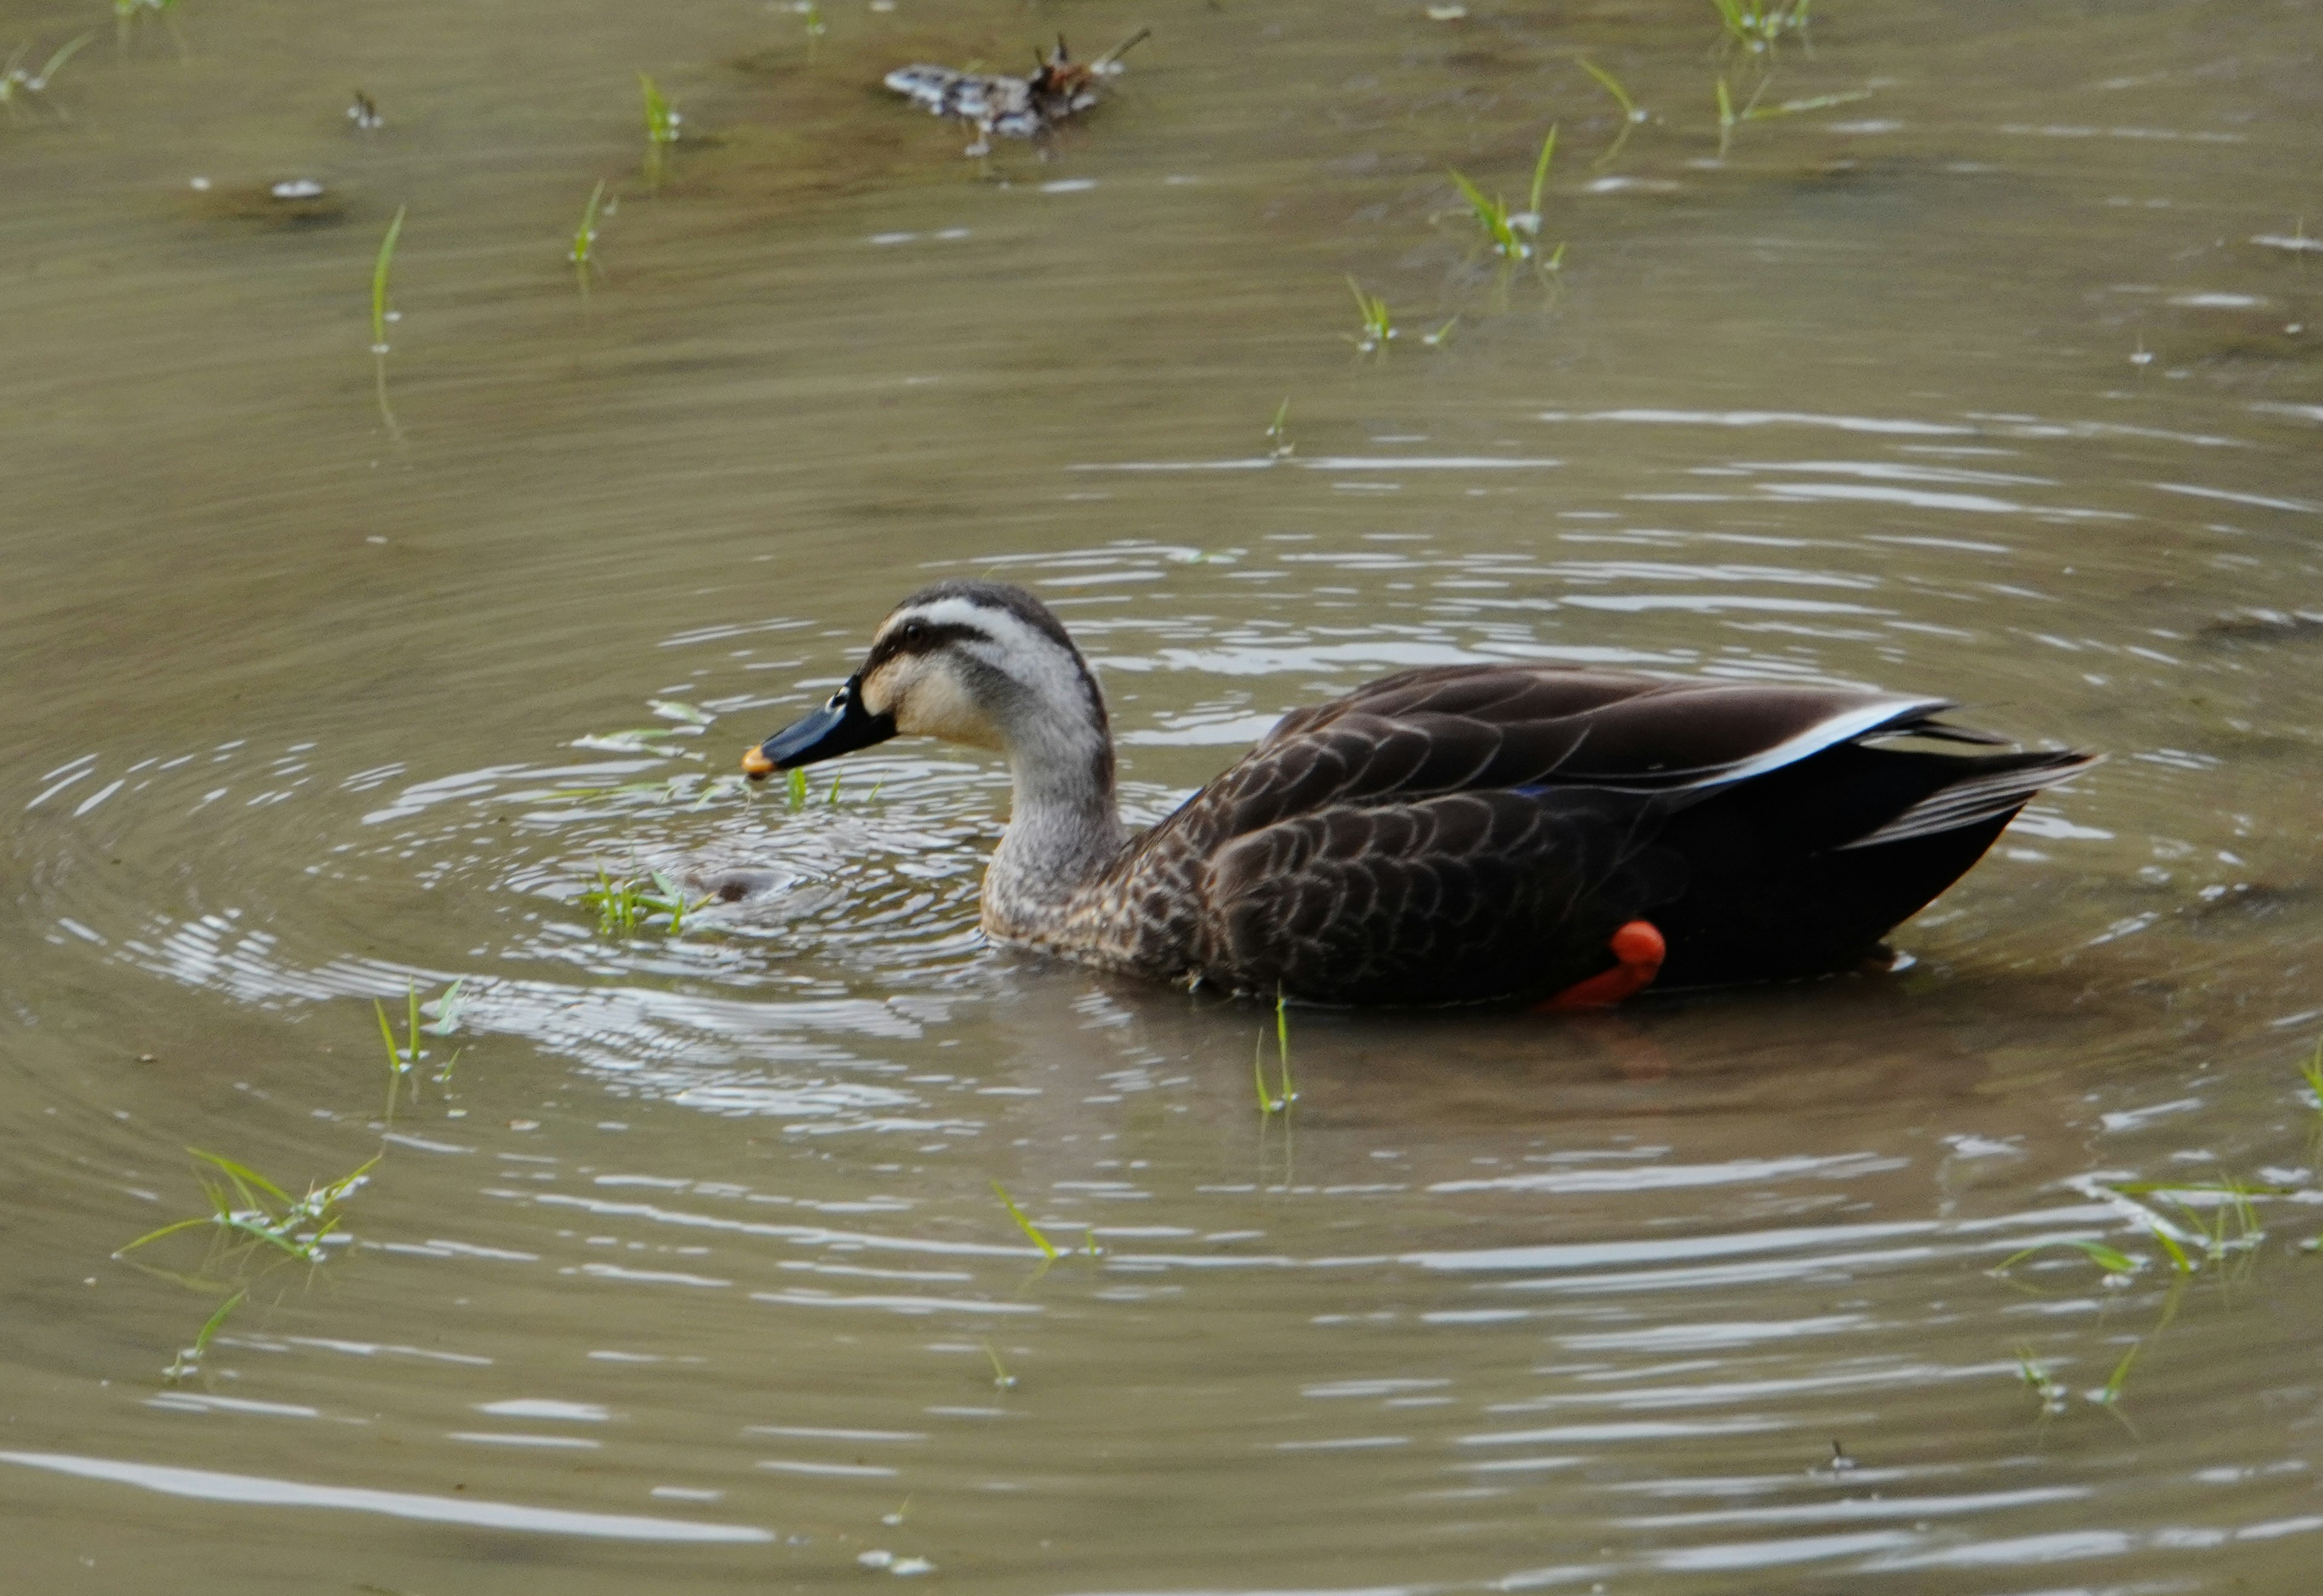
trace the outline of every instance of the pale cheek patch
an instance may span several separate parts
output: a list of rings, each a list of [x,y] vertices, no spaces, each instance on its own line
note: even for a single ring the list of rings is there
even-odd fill
[[[982,712],[951,673],[939,669],[921,669],[900,685],[892,712],[899,733],[929,736],[960,744],[996,750],[1004,748],[998,727]]]
[[[895,663],[889,663],[866,675],[860,683],[858,690],[859,700],[867,711],[874,715],[890,714],[904,683],[898,679],[903,674]]]

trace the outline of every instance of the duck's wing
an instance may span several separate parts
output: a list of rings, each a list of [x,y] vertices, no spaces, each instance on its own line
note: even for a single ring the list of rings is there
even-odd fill
[[[1223,985],[1263,993],[1280,990],[1309,1000],[1370,1004],[1443,1003],[1548,993],[1568,986],[1603,965],[1606,940],[1618,925],[1676,894],[1684,874],[1650,847],[1649,799],[1569,790],[1551,794],[1486,790],[1304,812],[1237,837],[1208,862],[1200,882],[1206,906],[1198,968]]]
[[[1952,705],[1944,700],[1776,683],[1674,679],[1557,666],[1511,665],[1427,667],[1383,678],[1340,699],[1287,715],[1252,753],[1195,799],[1230,836],[1319,808],[1480,789],[1575,786],[1671,795],[1708,791],[1772,771],[1832,747],[1869,736],[1907,733],[1992,741],[1933,720]]]
[[[1148,885],[1147,919],[1189,963],[1226,985],[1341,1001],[1437,1001],[1551,991],[1594,972],[1613,928],[1681,894],[1698,861],[1658,842],[1674,817],[1867,739],[1905,735],[1979,743],[1997,740],[1935,720],[1947,701],[1777,683],[1675,680],[1555,665],[1430,667],[1400,674],[1285,718],[1249,755],[1145,837],[1124,862],[1125,876]],[[1877,834],[1950,777],[1847,779],[1829,803],[1813,770],[1799,771],[1819,833],[1799,847],[1815,852],[1887,840]],[[2019,781],[1967,804],[1981,815],[2039,784]],[[1914,831],[1949,817],[1924,804],[1910,824]],[[1923,755],[1947,767],[1979,762]]]

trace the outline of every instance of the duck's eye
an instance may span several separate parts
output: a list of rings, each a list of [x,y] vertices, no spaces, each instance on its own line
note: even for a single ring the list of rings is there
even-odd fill
[[[906,622],[900,631],[901,640],[906,644],[915,646],[924,644],[929,636],[928,628],[921,621],[914,619]]]

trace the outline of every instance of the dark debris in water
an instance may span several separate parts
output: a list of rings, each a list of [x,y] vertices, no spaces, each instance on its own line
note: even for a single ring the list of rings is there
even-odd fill
[[[216,183],[193,188],[188,194],[196,213],[205,219],[254,225],[268,228],[305,229],[335,225],[347,220],[347,199],[332,185],[309,176],[300,175],[250,183]]]
[[[1066,120],[1101,103],[1101,83],[1120,72],[1120,58],[1151,32],[1142,28],[1106,54],[1088,63],[1074,62],[1063,37],[1028,77],[992,74],[919,63],[886,73],[884,85],[934,115],[967,124],[977,134],[968,151],[971,156],[987,153],[992,134],[1027,139],[1043,135]]]
[[[708,895],[721,903],[731,903],[767,894],[783,884],[784,878],[774,871],[737,868],[719,872],[702,880],[701,885],[708,890]]]
[[[2200,628],[2202,637],[2223,642],[2323,641],[2323,609],[2286,610],[2266,608],[2248,608],[2225,611]]]

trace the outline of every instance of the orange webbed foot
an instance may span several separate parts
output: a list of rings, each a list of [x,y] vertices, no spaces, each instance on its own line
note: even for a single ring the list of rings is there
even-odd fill
[[[1657,978],[1666,954],[1666,941],[1659,931],[1650,922],[1642,919],[1630,921],[1616,930],[1608,944],[1618,964],[1612,968],[1582,981],[1536,1006],[1536,1012],[1560,1012],[1611,1007],[1646,988]]]

